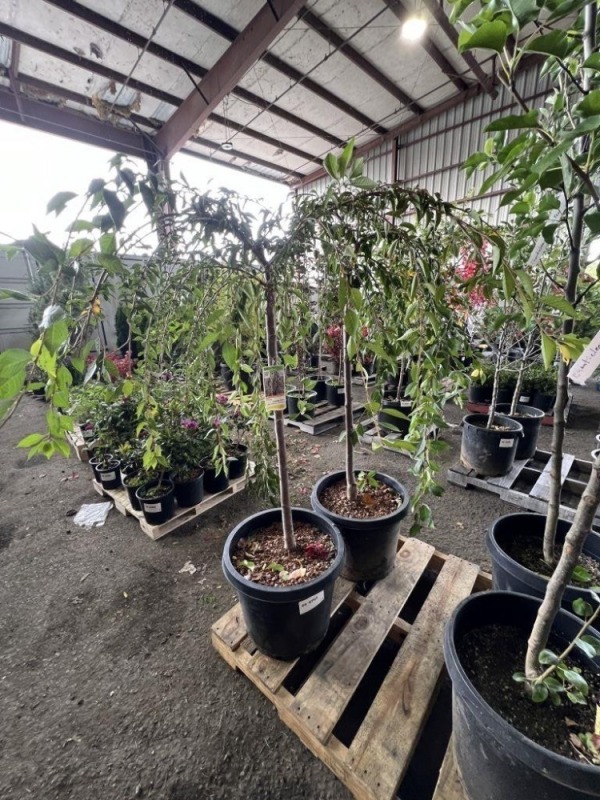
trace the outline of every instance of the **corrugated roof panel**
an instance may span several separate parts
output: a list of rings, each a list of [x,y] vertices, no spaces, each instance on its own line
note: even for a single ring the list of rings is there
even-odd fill
[[[0,36],[0,65],[7,67],[10,65],[12,53],[12,41],[6,37]]]

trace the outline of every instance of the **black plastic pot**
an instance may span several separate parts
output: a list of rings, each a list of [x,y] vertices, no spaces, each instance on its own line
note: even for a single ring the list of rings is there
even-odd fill
[[[226,490],[229,484],[229,479],[227,474],[222,471],[217,475],[214,467],[205,466],[204,469],[204,477],[203,479],[204,491],[206,493],[214,494]]]
[[[224,384],[227,391],[234,391],[233,378],[234,373],[225,363],[220,363],[220,372],[221,378]]]
[[[298,403],[300,401],[304,401],[313,404],[316,402],[316,392],[312,391],[306,392],[304,393],[298,390],[292,390],[287,393],[287,408],[289,416],[296,421],[302,421],[311,418],[314,414],[313,409],[306,409],[303,414],[300,411]]]
[[[518,441],[522,437],[523,429],[521,424],[505,416],[499,415],[495,416],[496,423],[506,429],[504,431],[488,430],[486,426],[488,418],[488,414],[469,414],[463,418],[463,429],[460,458],[462,464],[482,476],[502,476],[509,472],[514,462]]]
[[[404,436],[408,433],[410,425],[410,419],[405,419],[399,416],[395,412],[410,416],[413,404],[410,399],[390,400],[385,399],[378,413],[378,424],[386,431]]]
[[[544,515],[534,513],[520,512],[499,517],[489,528],[486,539],[486,544],[492,564],[493,588],[523,593],[541,599],[545,595],[548,579],[520,564],[505,551],[510,549],[510,542],[525,533],[538,538],[540,559],[542,555],[543,537],[546,519]],[[562,606],[571,612],[574,599],[581,598],[595,607],[596,603],[589,590],[571,584],[564,592]],[[594,532],[589,532],[582,551],[600,562],[600,535]],[[560,545],[572,524],[567,521],[559,520],[557,526],[557,541]]]
[[[133,475],[129,476],[122,474],[122,483],[127,492],[127,493],[132,509],[138,511],[142,511],[141,504],[136,494],[138,485],[133,486],[129,484],[129,480],[133,479]]]
[[[538,745],[514,728],[490,707],[470,681],[460,661],[457,649],[466,634],[483,626],[508,625],[522,629],[524,640],[529,634],[541,601],[526,595],[492,591],[474,594],[459,604],[446,628],[444,638],[444,656],[453,687],[453,708],[452,731],[456,762],[468,800],[590,800],[600,797],[599,769],[554,753]],[[581,620],[570,613],[559,611],[553,630],[565,643],[572,639],[581,626]],[[600,657],[590,663],[600,670]]]
[[[236,455],[230,457],[228,463],[228,476],[229,480],[233,480],[241,478],[245,475],[247,467],[248,455],[246,445],[236,445]]]
[[[271,657],[283,660],[292,660],[315,649],[325,637],[329,624],[334,583],[342,567],[344,556],[344,543],[337,529],[330,521],[308,509],[292,508],[292,520],[308,522],[330,536],[336,548],[336,554],[329,568],[316,578],[306,583],[287,587],[268,587],[250,581],[239,574],[231,562],[231,554],[235,545],[240,538],[246,538],[255,531],[265,528],[281,519],[281,509],[274,508],[251,515],[233,529],[226,540],[222,561],[224,576],[237,592],[248,632],[250,637],[260,650]]]
[[[518,441],[515,459],[521,460],[532,458],[535,454],[542,421],[545,415],[544,411],[529,405],[524,405],[518,404],[514,415],[509,415],[510,407],[510,402],[505,404],[497,404],[496,411],[520,423],[523,428],[523,435]]]
[[[204,472],[201,472],[197,477],[187,481],[174,481],[174,495],[177,502],[180,507],[185,508],[192,507],[202,502],[204,494],[204,484],[203,482]]]
[[[100,476],[96,466],[103,460],[100,456],[94,456],[89,459],[89,464],[93,472],[94,478],[97,482],[100,482]]]
[[[119,459],[113,458],[101,465],[95,465],[95,471],[104,489],[111,490],[119,488],[121,484],[120,463]]]
[[[468,392],[468,401],[471,403],[489,405],[492,399],[493,387],[492,385],[470,385]]]
[[[83,425],[79,425],[81,435],[85,444],[88,445],[93,442],[96,437],[95,431],[93,427],[86,427]]]
[[[158,480],[151,481],[138,488],[136,496],[140,502],[141,508],[145,519],[148,524],[155,525],[162,524],[171,518],[174,513],[174,486],[172,481],[163,479],[163,485],[166,487],[164,492],[149,498],[144,497],[144,493],[150,488],[158,485]]]
[[[326,398],[329,405],[338,407],[344,405],[345,401],[345,392],[344,385],[340,384],[336,381],[328,380],[326,383]]]
[[[341,576],[352,581],[358,582],[383,579],[394,567],[397,550],[400,525],[408,510],[410,497],[406,488],[392,477],[382,473],[375,473],[376,479],[388,485],[397,492],[402,501],[396,511],[386,516],[366,519],[356,519],[335,514],[322,505],[320,498],[323,491],[332,484],[345,479],[345,471],[337,471],[321,477],[312,489],[311,504],[314,510],[335,524],[343,537],[346,548],[346,557]]]
[[[545,412],[553,410],[556,399],[556,395],[551,395],[534,390],[531,397],[531,404],[535,407]]]

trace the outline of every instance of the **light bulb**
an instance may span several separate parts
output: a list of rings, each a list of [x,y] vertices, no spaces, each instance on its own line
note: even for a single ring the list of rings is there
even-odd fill
[[[226,141],[221,144],[221,149],[226,150],[224,151],[229,151],[233,149],[233,143],[230,141]]]
[[[427,27],[427,20],[422,16],[410,16],[403,24],[401,30],[401,37],[406,40],[411,41],[419,41],[423,36]]]

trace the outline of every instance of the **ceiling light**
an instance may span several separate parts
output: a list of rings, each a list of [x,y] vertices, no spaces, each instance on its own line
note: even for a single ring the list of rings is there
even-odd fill
[[[427,27],[427,22],[424,16],[419,15],[415,15],[409,17],[403,24],[401,30],[401,37],[406,40],[411,41],[419,41],[423,36]]]
[[[231,151],[233,148],[233,143],[230,141],[226,141],[221,144],[221,149],[225,150],[226,151]]]

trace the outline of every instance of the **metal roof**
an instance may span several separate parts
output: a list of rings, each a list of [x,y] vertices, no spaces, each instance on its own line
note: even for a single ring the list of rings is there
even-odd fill
[[[410,45],[399,38],[400,25],[411,5],[403,0],[161,0],[0,0],[0,118],[98,144],[157,162],[179,150],[296,186],[318,175],[324,154],[354,136],[362,149],[382,143],[482,91],[494,94],[491,61],[480,65],[471,54],[460,56],[456,49],[457,33],[438,0],[415,0],[431,18],[424,41]]]

